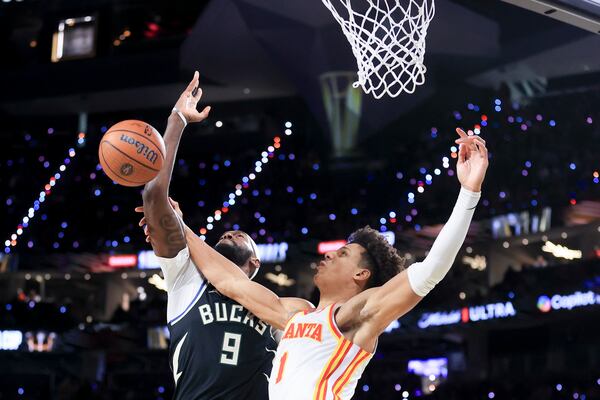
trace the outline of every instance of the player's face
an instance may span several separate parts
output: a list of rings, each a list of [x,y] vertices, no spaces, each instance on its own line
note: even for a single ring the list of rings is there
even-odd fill
[[[226,231],[220,238],[220,239],[215,246],[215,249],[224,256],[237,265],[240,266],[244,265],[248,260],[248,259],[254,255],[254,250],[252,244],[252,239],[245,233],[241,231]]]
[[[319,288],[341,286],[347,284],[354,284],[354,277],[356,273],[360,268],[360,264],[362,259],[362,254],[365,250],[360,244],[352,243],[342,247],[336,251],[326,253],[324,259],[317,265],[317,273],[314,278],[315,283]]]

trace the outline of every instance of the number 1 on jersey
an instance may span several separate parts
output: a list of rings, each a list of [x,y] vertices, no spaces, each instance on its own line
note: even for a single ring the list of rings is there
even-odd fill
[[[222,352],[220,362],[224,364],[237,366],[240,346],[241,340],[241,334],[237,334],[228,332],[225,332],[223,341]]]
[[[286,360],[287,360],[288,352],[286,352],[282,355],[279,367],[278,374],[276,380],[276,384],[280,382],[282,378],[285,366]]]

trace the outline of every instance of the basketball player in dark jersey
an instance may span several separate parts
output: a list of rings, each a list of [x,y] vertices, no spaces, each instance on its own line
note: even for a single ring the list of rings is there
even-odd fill
[[[210,106],[198,113],[196,106],[203,92],[198,86],[198,71],[193,79],[178,100],[169,117],[164,136],[166,151],[165,161],[159,175],[145,186],[143,194],[143,206],[135,209],[145,214],[140,224],[145,225],[145,232],[159,261],[165,280],[168,294],[167,315],[168,327],[171,336],[170,349],[170,363],[173,373],[175,385],[174,399],[191,400],[243,399],[254,400],[268,399],[268,380],[276,344],[271,327],[254,316],[236,302],[222,295],[206,281],[192,261],[186,244],[184,226],[178,206],[168,196],[169,186],[178,147],[184,129],[187,124],[204,120],[210,112]],[[214,248],[237,265],[251,278],[255,275],[260,266],[254,241],[243,231],[225,232]],[[290,309],[309,308],[310,304],[303,299],[284,299]]]

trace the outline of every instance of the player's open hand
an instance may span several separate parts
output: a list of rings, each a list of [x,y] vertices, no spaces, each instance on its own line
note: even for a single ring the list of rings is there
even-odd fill
[[[199,122],[207,118],[212,107],[207,106],[199,113],[197,109],[197,105],[202,96],[202,90],[199,86],[199,75],[198,71],[195,71],[194,76],[192,80],[182,94],[175,105],[175,106],[183,115],[186,119],[188,123]]]
[[[146,222],[146,218],[142,217],[138,224],[139,226],[143,228],[144,233],[146,237],[146,242],[150,243],[150,234],[148,226]],[[169,197],[169,202],[180,219],[183,219],[183,214],[181,210],[178,202]],[[144,206],[139,206],[134,209],[136,213],[137,212],[142,213],[144,212]]]
[[[485,140],[469,131],[469,135],[461,129],[456,127],[456,131],[460,137],[456,142],[459,146],[457,165],[457,175],[460,183],[466,189],[475,192],[480,192],[483,181],[489,164],[488,157],[488,152]]]

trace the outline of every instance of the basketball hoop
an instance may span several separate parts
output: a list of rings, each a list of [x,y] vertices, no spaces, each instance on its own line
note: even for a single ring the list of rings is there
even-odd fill
[[[358,79],[353,85],[362,87],[365,93],[372,93],[377,100],[386,94],[394,98],[401,93],[413,93],[417,87],[425,82],[426,68],[424,64],[425,42],[428,27],[435,13],[434,0],[354,0],[355,5],[358,1],[368,6],[364,12],[352,8],[352,0],[321,0],[332,13],[352,47],[353,53],[357,61]]]

